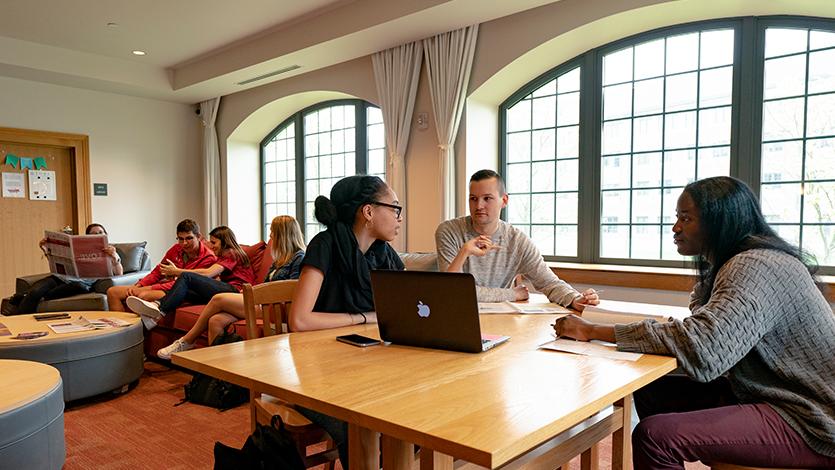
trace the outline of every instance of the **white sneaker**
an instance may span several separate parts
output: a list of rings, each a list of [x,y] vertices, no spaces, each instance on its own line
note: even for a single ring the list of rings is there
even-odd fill
[[[156,326],[158,321],[164,316],[159,307],[159,302],[153,301],[147,301],[135,296],[129,296],[125,301],[129,309],[135,313],[139,314],[145,327],[150,330]]]
[[[178,338],[175,342],[168,346],[161,349],[157,352],[157,356],[162,359],[169,360],[171,359],[171,355],[174,353],[190,350],[194,347],[194,344],[185,342],[182,338]]]

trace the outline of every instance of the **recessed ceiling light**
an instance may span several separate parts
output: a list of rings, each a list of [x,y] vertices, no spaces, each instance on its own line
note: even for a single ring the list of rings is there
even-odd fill
[[[141,50],[133,50],[132,52],[133,54],[138,56],[142,56],[146,55],[146,52]]]

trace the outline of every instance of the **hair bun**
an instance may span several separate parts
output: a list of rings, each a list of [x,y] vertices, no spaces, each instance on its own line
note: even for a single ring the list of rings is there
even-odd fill
[[[326,226],[332,226],[337,220],[337,210],[333,203],[326,196],[320,195],[315,199],[314,206],[314,216],[320,223]]]

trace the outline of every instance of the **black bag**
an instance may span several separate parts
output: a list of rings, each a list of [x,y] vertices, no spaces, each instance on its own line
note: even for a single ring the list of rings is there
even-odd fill
[[[185,398],[178,405],[187,401],[193,403],[217,408],[223,411],[233,408],[249,401],[249,390],[222,380],[198,373],[194,375],[190,382],[184,386]],[[212,346],[240,341],[244,339],[233,331],[227,330],[212,342]]]
[[[272,417],[271,425],[266,425],[257,424],[255,430],[247,439],[242,449],[236,449],[225,445],[219,442],[215,442],[214,453],[215,460],[214,470],[258,469],[269,470],[305,470],[304,462],[292,438],[285,429],[280,417],[276,415]]]

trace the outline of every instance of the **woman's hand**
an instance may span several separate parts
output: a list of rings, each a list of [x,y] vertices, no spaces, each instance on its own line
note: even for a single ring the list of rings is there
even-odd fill
[[[48,254],[48,250],[46,246],[47,242],[47,240],[46,238],[42,238],[39,242],[39,248],[45,253],[43,254]]]
[[[105,253],[110,257],[117,261],[118,263],[120,260],[117,251],[115,247],[111,245],[107,245],[102,251]]]
[[[183,270],[177,267],[168,259],[160,264],[160,271],[164,276],[169,277],[176,277],[182,274]]]
[[[582,341],[599,340],[611,342],[615,342],[614,327],[610,325],[600,325],[589,322],[574,314],[568,315],[557,319],[553,325],[555,333],[558,338],[563,337]]]
[[[572,301],[571,308],[581,312],[583,311],[586,305],[598,305],[600,300],[598,294],[595,290],[590,288],[585,291],[581,293],[581,297],[577,298]]]

